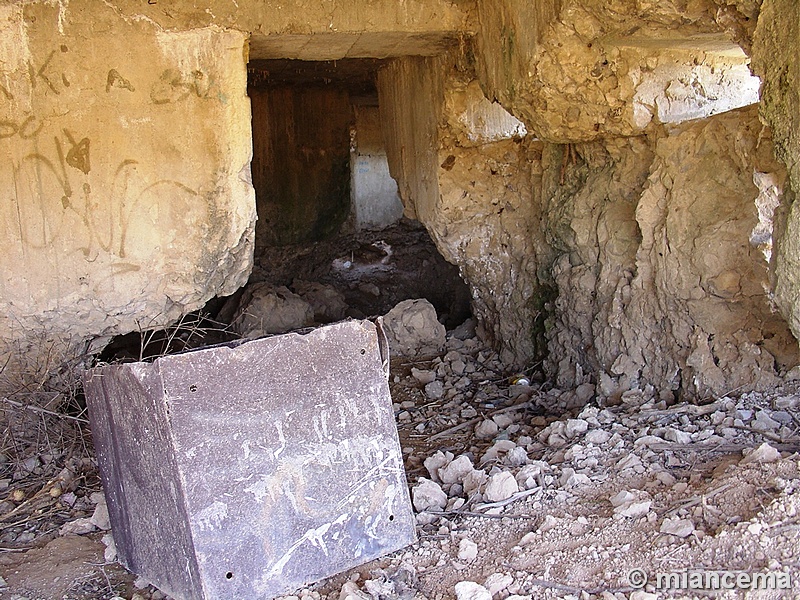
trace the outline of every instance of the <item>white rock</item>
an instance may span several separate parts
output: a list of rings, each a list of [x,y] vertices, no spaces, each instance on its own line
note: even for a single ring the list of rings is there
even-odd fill
[[[489,502],[499,502],[507,499],[520,490],[513,474],[503,471],[490,476],[484,491],[484,498]]]
[[[524,465],[528,462],[528,455],[526,451],[523,447],[517,446],[509,451],[506,456],[506,462],[510,465],[514,467],[518,467]]]
[[[431,370],[422,370],[412,367],[411,372],[412,376],[421,384],[426,385],[432,382],[436,379],[436,373]]]
[[[652,502],[649,500],[643,500],[641,501],[633,501],[619,506],[614,509],[614,513],[629,518],[636,518],[644,516],[649,512]]]
[[[687,537],[693,533],[695,529],[693,522],[687,519],[682,519],[678,517],[673,518],[665,518],[660,527],[660,532],[683,538]]]
[[[739,464],[743,465],[753,463],[771,463],[780,460],[781,456],[779,451],[767,443],[765,442],[759,446],[746,454]]]
[[[477,544],[468,538],[464,538],[459,542],[458,559],[465,562],[472,562],[477,558],[478,550]]]
[[[637,499],[637,496],[633,493],[627,490],[622,490],[612,497],[610,499],[612,506],[617,507],[627,503],[629,503]]]
[[[668,428],[664,434],[664,439],[677,443],[682,444],[690,444],[692,440],[690,433],[672,428]]]
[[[566,421],[565,432],[567,437],[571,438],[584,433],[587,432],[589,424],[586,420],[582,419],[569,419]]]
[[[470,495],[476,491],[487,481],[488,477],[486,473],[482,470],[475,469],[464,477],[462,484],[464,491],[467,495]]]
[[[650,593],[642,590],[638,590],[631,593],[628,600],[658,600],[658,595],[654,593]]]
[[[61,535],[67,535],[71,534],[76,535],[83,535],[91,532],[95,530],[95,525],[91,522],[91,518],[80,518],[66,523],[60,528],[59,533]]]
[[[771,418],[770,414],[766,410],[762,410],[757,413],[755,420],[751,424],[753,428],[763,431],[773,431],[780,428],[780,423]]]
[[[439,477],[443,484],[461,483],[467,475],[474,470],[473,464],[469,457],[465,455],[461,455],[445,466],[439,469]]]
[[[591,483],[590,478],[585,474],[577,473],[571,468],[565,468],[560,479],[561,487],[568,488]]]
[[[100,541],[105,545],[104,555],[104,559],[106,563],[112,563],[116,561],[117,557],[117,551],[115,543],[112,534],[109,533],[104,535]]]
[[[98,529],[106,531],[111,529],[110,519],[107,505],[104,499],[103,501],[98,503],[90,519],[91,523],[97,527]]]
[[[492,596],[504,590],[514,582],[514,578],[510,575],[501,573],[493,573],[487,577],[483,584]]]
[[[440,486],[435,482],[420,476],[419,482],[412,489],[413,504],[416,510],[420,512],[431,510],[441,510],[445,508],[447,504],[447,496]]]
[[[342,587],[340,591],[339,600],[370,600],[371,596],[361,591],[355,582],[347,581]]]
[[[383,324],[392,354],[403,356],[412,356],[437,353],[444,347],[446,340],[446,332],[444,326],[438,321],[435,309],[426,299],[404,300],[389,311],[383,318]]]
[[[424,460],[423,464],[428,472],[430,477],[435,481],[439,481],[439,470],[453,460],[453,454],[449,452],[445,453],[441,451],[438,451]]]
[[[492,596],[485,587],[474,582],[468,581],[462,581],[455,585],[456,600],[492,600]]]
[[[424,386],[425,392],[429,399],[434,400],[439,399],[443,396],[444,392],[444,384],[440,381],[433,381]]]
[[[492,437],[497,434],[499,429],[497,424],[493,421],[489,419],[487,419],[478,424],[475,429],[475,435],[479,438],[487,438]]]
[[[482,463],[489,463],[487,462],[498,460],[501,454],[504,454],[514,449],[516,445],[512,440],[496,440],[493,444],[484,454],[482,458]]]
[[[611,436],[610,433],[600,429],[596,429],[586,433],[584,438],[584,442],[599,445],[603,444],[609,440]]]

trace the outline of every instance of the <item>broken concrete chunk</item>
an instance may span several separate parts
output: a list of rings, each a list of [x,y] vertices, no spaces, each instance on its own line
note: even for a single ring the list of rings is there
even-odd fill
[[[506,500],[519,491],[517,482],[513,474],[506,471],[502,471],[489,477],[484,493],[484,498],[489,502],[500,502]]]
[[[419,512],[434,510],[435,511],[443,510],[447,504],[447,496],[438,483],[420,476],[418,483],[412,489],[412,495],[414,508]]]
[[[279,334],[314,325],[314,311],[311,305],[299,296],[295,294],[285,287],[274,287],[265,283],[257,283],[248,287],[243,295],[240,307],[232,323],[233,330],[244,337],[253,338],[271,334]]]
[[[383,317],[383,324],[392,354],[409,357],[438,353],[444,346],[446,339],[446,331],[444,327],[437,319],[435,308],[425,298],[400,302]]]
[[[693,522],[687,519],[676,518],[665,518],[660,527],[660,532],[663,533],[683,538],[687,537],[693,533],[695,529]]]
[[[497,434],[499,429],[497,424],[493,420],[487,419],[479,423],[475,428],[475,435],[479,438],[488,438],[492,437]]]
[[[769,444],[765,442],[756,448],[748,452],[740,462],[739,464],[744,465],[752,463],[771,463],[780,460],[781,456],[780,452]]]
[[[412,376],[421,384],[426,385],[432,382],[436,379],[436,375],[435,371],[429,370],[422,370],[412,366],[411,372]]]
[[[441,398],[444,393],[444,386],[443,382],[439,381],[433,381],[424,386],[425,392],[427,397],[432,400],[436,400]]]
[[[464,538],[459,543],[458,556],[459,560],[470,563],[476,559],[478,552],[477,544],[468,538]]]
[[[345,319],[349,307],[342,293],[330,285],[296,279],[292,282],[292,287],[295,293],[312,307],[315,321],[319,323],[330,323]]]
[[[462,581],[455,585],[456,600],[492,600],[492,594],[483,586],[474,582],[468,581]]]
[[[461,483],[467,475],[473,471],[474,467],[472,462],[468,456],[462,455],[440,469],[439,470],[439,476],[443,484]]]

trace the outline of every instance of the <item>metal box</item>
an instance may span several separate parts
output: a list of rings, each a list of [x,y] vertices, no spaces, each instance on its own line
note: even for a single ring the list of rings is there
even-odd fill
[[[301,334],[295,333],[160,357],[153,362],[105,366],[89,370],[84,381],[96,450],[120,562],[178,600],[258,599],[275,597],[414,543],[415,528],[388,385],[388,351],[381,328],[368,321],[346,321]]]

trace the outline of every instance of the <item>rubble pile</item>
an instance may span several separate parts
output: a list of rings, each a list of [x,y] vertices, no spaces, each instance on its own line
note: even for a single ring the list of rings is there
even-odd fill
[[[392,351],[390,386],[418,530],[418,542],[405,549],[299,591],[283,600],[372,600],[405,599],[514,600],[551,597],[573,600],[650,600],[666,592],[656,587],[657,574],[707,570],[770,574],[779,583],[788,581],[792,590],[773,590],[770,599],[800,593],[800,382],[793,371],[772,392],[731,393],[700,404],[668,403],[655,389],[629,390],[612,401],[587,384],[566,391],[550,386],[534,366],[524,372],[508,372],[497,354],[480,342],[472,319],[445,333],[436,326],[434,307],[421,299],[401,303],[383,318]],[[82,508],[59,530],[59,537],[94,536],[106,561],[114,561],[113,541],[104,530],[102,497],[94,494],[74,503]],[[0,559],[0,572],[16,600],[39,597],[20,586],[20,555]],[[128,575],[128,592],[114,596],[142,600],[165,597],[158,590]],[[742,590],[721,590],[716,597],[737,598]],[[686,589],[684,597],[704,597]],[[68,502],[71,496],[65,493],[57,502]]]

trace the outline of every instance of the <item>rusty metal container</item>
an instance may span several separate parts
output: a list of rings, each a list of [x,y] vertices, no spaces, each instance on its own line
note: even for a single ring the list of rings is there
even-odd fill
[[[388,385],[388,350],[380,327],[368,321],[346,321],[300,334],[294,333],[162,357],[152,362],[97,367],[87,373],[84,381],[94,440],[120,562],[178,600],[260,599],[278,596],[401,548],[415,541],[415,528]]]

